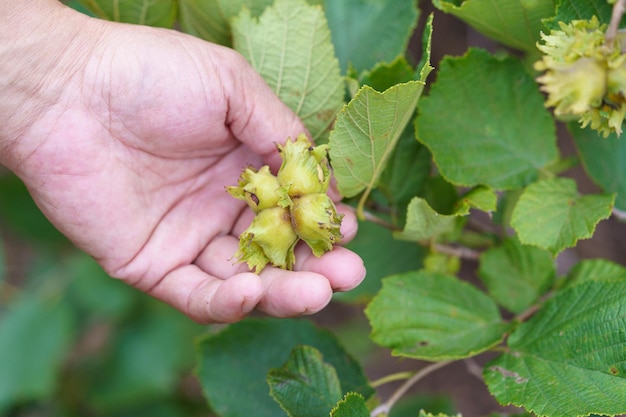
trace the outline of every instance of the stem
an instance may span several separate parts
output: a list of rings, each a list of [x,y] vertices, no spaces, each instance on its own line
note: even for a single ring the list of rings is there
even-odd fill
[[[388,375],[374,381],[370,382],[370,385],[374,388],[376,388],[387,383],[392,382],[399,380],[408,379],[416,373],[412,371],[406,371],[404,372],[400,372]]]
[[[371,417],[375,417],[379,415],[387,415],[391,409],[400,398],[416,383],[424,377],[433,372],[453,362],[454,361],[445,361],[443,362],[435,362],[425,367],[419,371],[397,389],[387,401],[374,409],[371,413]]]
[[[515,316],[514,320],[519,322],[523,322],[529,318],[537,312],[542,306],[546,301],[554,295],[554,291],[550,291],[543,295],[538,301],[538,302],[532,305],[524,311],[516,316]]]
[[[620,22],[626,10],[626,0],[617,0],[613,7],[611,18],[609,25],[606,32],[605,38],[605,42],[608,47],[612,48],[616,38]]]
[[[394,225],[387,221],[378,217],[371,213],[366,211],[362,211],[361,215],[357,214],[358,215],[360,219],[374,223],[384,227],[392,231],[399,231]]]

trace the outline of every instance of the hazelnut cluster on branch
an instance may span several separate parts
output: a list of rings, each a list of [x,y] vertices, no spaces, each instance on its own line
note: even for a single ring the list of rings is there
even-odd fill
[[[294,247],[299,240],[303,240],[311,249],[315,256],[320,256],[331,249],[341,239],[340,228],[343,215],[338,214],[334,203],[326,194],[330,180],[330,168],[327,157],[328,145],[312,146],[306,136],[302,134],[295,141],[287,140],[284,146],[278,145],[278,149],[283,161],[277,176],[272,175],[268,166],[264,166],[258,170],[247,168],[242,173],[237,186],[227,187],[227,191],[236,198],[246,201],[248,205],[256,214],[250,226],[240,236],[239,249],[236,256],[239,262],[246,262],[251,270],[259,274],[268,263],[283,269],[292,269],[295,262]]]
[[[549,34],[542,34],[543,43],[537,46],[545,54],[542,59],[535,64],[535,69],[546,72],[536,80],[542,84],[542,90],[548,94],[546,106],[554,106],[554,112],[556,116],[577,118],[584,128],[588,125],[606,137],[613,131],[619,136],[622,131],[622,125],[626,115],[626,55],[623,51],[625,41],[621,33],[608,43],[606,36],[606,26],[599,23],[595,16],[589,20],[575,20],[567,24],[560,22],[560,30],[554,30]]]

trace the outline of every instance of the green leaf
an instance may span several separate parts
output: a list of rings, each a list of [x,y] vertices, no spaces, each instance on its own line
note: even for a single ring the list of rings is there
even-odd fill
[[[269,370],[280,366],[287,360],[290,352],[296,345],[309,345],[319,350],[323,355],[326,362],[334,367],[340,380],[342,392],[356,391],[369,398],[373,393],[360,366],[340,345],[334,336],[327,331],[316,327],[309,321],[291,319],[248,319],[227,327],[217,334],[207,336],[200,340],[198,347],[199,355],[197,373],[205,395],[216,413],[224,417],[248,416],[265,417],[274,417],[282,413],[280,407],[268,394],[266,379]]]
[[[365,189],[367,194],[375,187],[393,152],[396,144],[414,112],[419,97],[424,87],[424,83],[420,81],[412,81],[407,83],[395,85],[381,94],[368,86],[363,86],[346,107],[339,113],[330,137],[330,154],[339,191],[346,197],[353,197]]]
[[[80,12],[88,15],[93,17],[93,13],[89,10],[84,7],[80,2],[82,0],[70,0],[68,1],[64,1],[63,3],[67,6],[76,10]]]
[[[292,351],[287,361],[282,368],[270,369],[267,380],[270,387],[270,394],[291,417],[316,417],[328,415],[342,396],[341,385],[336,372],[332,366],[324,362],[323,357],[320,351],[310,346],[297,346]]]
[[[436,361],[465,358],[475,355],[492,347],[499,343],[510,326],[502,321],[496,303],[475,287],[452,276],[423,271],[417,271],[389,277],[383,281],[383,288],[367,307],[365,311],[373,330],[371,337],[378,344],[392,349],[393,355]]]
[[[389,202],[392,209],[392,223],[397,226],[404,226],[406,219],[407,207],[412,198],[421,193],[427,185],[427,181],[431,171],[431,154],[425,146],[416,141],[412,124],[409,124],[400,137],[388,164],[380,179],[379,188]]]
[[[6,266],[5,268],[6,262],[6,257],[5,253],[4,246],[2,239],[0,237],[0,287],[5,280],[6,278],[5,274]]]
[[[456,221],[459,216],[466,215],[462,213],[448,215],[440,214],[431,207],[426,200],[420,197],[415,197],[410,202],[407,209],[407,217],[406,224],[402,232],[395,232],[394,236],[398,239],[420,242],[426,241],[437,236],[448,233],[454,230]]]
[[[343,399],[339,401],[334,409],[330,412],[330,417],[369,417],[370,415],[366,402],[362,395],[358,393],[350,392],[345,395]]]
[[[389,413],[389,417],[413,417],[418,416],[421,410],[429,410],[433,413],[440,413],[453,415],[457,407],[453,403],[452,398],[444,393],[438,394],[427,392],[422,393],[407,395],[395,404]]]
[[[542,180],[528,186],[520,198],[512,214],[511,224],[522,243],[536,246],[557,253],[568,247],[574,246],[578,240],[588,238],[592,236],[596,226],[600,221],[609,217],[612,211],[614,195],[580,195],[577,190],[576,182],[568,178],[555,178],[547,180]]]
[[[335,56],[324,12],[319,6],[310,6],[302,0],[277,0],[273,7],[267,8],[260,18],[253,18],[248,10],[244,9],[238,17],[232,20],[233,45],[263,77],[282,101],[286,104],[301,118],[314,140],[324,138],[337,113],[344,103],[344,84],[340,74],[339,64]]]
[[[405,83],[415,79],[415,71],[403,56],[398,56],[396,59],[389,63],[385,62],[378,62],[370,71],[366,71],[359,76],[362,85],[368,85],[377,91],[382,92],[396,84]]]
[[[422,191],[418,195],[426,200],[431,207],[440,214],[456,214],[456,209],[458,206],[460,196],[458,188],[451,184],[439,175],[435,175],[428,178]]]
[[[554,280],[556,271],[551,253],[538,248],[520,244],[516,239],[510,238],[505,240],[501,246],[493,248],[483,253],[480,259],[479,276],[487,288],[489,293],[495,301],[513,313],[520,313],[529,307],[550,288]]]
[[[7,309],[3,310],[0,319],[0,361],[2,368],[0,375],[0,414],[10,405],[29,400],[45,399],[52,396],[59,382],[59,376],[64,359],[69,352],[74,338],[74,325],[72,317],[65,304],[43,301],[31,294],[26,294]]]
[[[587,173],[594,182],[601,187],[603,191],[616,194],[615,206],[620,210],[626,211],[626,141],[613,134],[606,138],[600,137],[597,132],[589,128],[581,129],[578,125],[570,124],[568,127],[575,141],[581,161]]]
[[[594,16],[598,18],[601,23],[609,24],[612,12],[612,7],[607,0],[560,0],[557,2],[556,15],[550,18],[544,20],[545,26],[550,29],[559,29],[559,22],[569,23],[573,20],[587,20]]]
[[[525,51],[536,52],[536,46],[542,26],[542,19],[550,17],[554,14],[554,0],[468,0],[460,2],[455,0],[448,1],[442,0],[434,0],[433,4],[442,11],[452,14],[464,21],[483,34],[505,45]]]
[[[430,272],[436,272],[444,274],[454,275],[459,272],[461,265],[461,260],[458,256],[451,254],[437,252],[435,248],[424,258],[424,265],[423,269]]]
[[[461,209],[457,208],[458,211],[464,212],[470,208],[475,208],[488,213],[496,211],[497,205],[497,195],[491,188],[480,186],[471,190],[464,194],[457,204]]]
[[[80,0],[81,4],[95,15],[103,19],[120,22],[152,26],[171,28],[175,21],[177,12],[176,1],[171,0]]]
[[[592,259],[581,261],[574,266],[568,273],[566,278],[569,285],[576,285],[588,281],[601,281],[622,280],[626,280],[626,269],[624,266],[617,264],[605,259]]]
[[[424,249],[420,246],[413,243],[396,240],[387,228],[368,221],[359,221],[359,234],[345,246],[355,252],[363,259],[367,274],[363,282],[356,288],[350,291],[335,294],[334,299],[345,302],[360,302],[369,301],[381,288],[381,280],[387,276],[417,269],[421,266],[424,255]]]
[[[232,36],[230,22],[231,19],[239,14],[243,8],[248,9],[253,17],[259,17],[265,9],[273,4],[275,0],[177,0],[179,7],[179,22],[183,32],[196,36],[211,42],[227,46],[232,46]],[[306,0],[310,4],[322,4],[323,0]]]
[[[0,175],[0,215],[5,226],[12,232],[27,239],[31,242],[43,244],[49,249],[55,248],[64,250],[70,247],[70,243],[47,219],[41,212],[35,203],[22,181],[14,175]]]
[[[404,54],[411,36],[417,24],[419,14],[414,0],[381,0],[377,1],[361,0],[347,0],[343,1],[325,1],[325,9],[337,55],[341,64],[341,69],[345,73],[350,65],[358,72],[371,68],[380,61],[391,62],[398,56]]]
[[[78,253],[68,260],[66,272],[72,279],[67,292],[72,302],[82,314],[108,320],[120,320],[126,318],[137,301],[137,290],[116,279],[111,278],[103,270],[91,257],[82,253]]]
[[[274,4],[275,0],[217,0],[220,8],[224,16],[228,19],[230,19],[238,15],[244,8],[249,10],[250,14],[254,17],[260,16],[266,9]]]
[[[453,417],[444,413],[432,414],[434,413],[427,412],[423,410],[420,410],[418,417]],[[462,417],[460,416],[462,415],[458,414],[454,417]]]
[[[357,210],[359,216],[363,217],[363,207],[371,191],[377,184],[381,175],[384,171],[398,141],[412,116],[425,84],[425,80],[430,72],[430,49],[427,48],[420,80],[395,85],[381,93],[367,86],[363,86],[352,100],[339,113],[330,137],[330,154],[339,191],[346,197],[354,196],[365,190],[360,200]],[[432,32],[432,25],[428,25],[425,32],[429,46]]]
[[[398,239],[422,242],[454,231],[460,218],[469,214],[471,208],[477,208],[486,211],[494,211],[496,207],[496,196],[494,192],[486,187],[476,187],[457,200],[450,214],[443,214],[433,209],[427,200],[420,197],[416,197],[412,199],[407,208],[407,218],[405,226],[402,232],[397,232],[393,235]]]
[[[204,327],[193,322],[186,316],[166,304],[146,297],[139,314],[132,316],[124,323],[118,326],[112,346],[94,373],[96,379],[89,387],[89,403],[103,415],[108,415],[115,411],[140,404],[151,398],[160,398],[174,390],[179,381],[180,376],[190,371],[193,365],[193,346],[192,339],[203,332]]]
[[[215,43],[227,46],[231,46],[231,36],[230,25],[228,19],[231,16],[225,16],[223,10],[220,6],[220,0],[178,0],[179,14],[179,20],[182,31],[205,40]]]
[[[549,300],[537,314],[517,328],[508,339],[508,352],[487,364],[484,369],[484,377],[490,391],[500,403],[522,406],[540,416],[586,416],[592,413],[607,415],[616,415],[626,413],[626,318],[624,314],[624,301],[626,297],[626,286],[623,281],[591,281],[570,287]]]
[[[540,170],[558,157],[554,121],[544,106],[544,99],[539,91],[536,83],[517,59],[510,57],[498,58],[481,49],[472,49],[462,57],[448,57],[442,60],[436,81],[431,87],[430,93],[420,101],[416,130],[418,139],[429,148],[442,175],[453,184],[465,186],[487,185],[496,190],[507,189],[525,186],[536,179]]]

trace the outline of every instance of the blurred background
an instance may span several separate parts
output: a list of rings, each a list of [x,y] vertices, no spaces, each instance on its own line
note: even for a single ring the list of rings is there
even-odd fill
[[[140,416],[167,417],[212,415],[193,372],[196,361],[194,340],[201,335],[219,330],[220,326],[199,326],[173,309],[107,276],[91,258],[76,249],[42,216],[19,180],[0,165],[0,416]],[[386,349],[376,347],[368,338],[369,326],[363,314],[364,302],[380,288],[380,279],[389,274],[419,268],[425,253],[413,244],[390,241],[387,232],[372,224],[362,224],[367,231],[350,246],[365,258],[369,276],[359,289],[337,298],[326,310],[312,317],[315,322],[332,330],[348,349],[364,366],[368,377],[373,380],[395,372],[419,369],[423,363],[391,357]],[[461,412],[466,417],[487,415],[495,411],[510,413],[518,410],[500,408],[488,392],[480,376],[480,365],[490,359],[488,354],[469,361],[460,361],[429,376],[413,388],[414,396],[400,404],[391,415],[396,417],[416,415],[420,408],[451,413]],[[462,55],[469,46],[479,46],[497,52],[501,47],[472,30],[455,18],[433,9],[429,2],[421,2],[422,15],[409,52],[414,63],[421,58],[421,34],[425,17],[435,12],[431,62],[436,69],[443,55]],[[563,253],[558,260],[563,271],[580,258],[604,257],[624,264],[626,225],[613,219],[600,223],[594,237]],[[578,167],[567,173],[577,178],[582,193],[597,190]],[[393,244],[400,260],[378,259],[377,247]],[[561,129],[561,149],[566,156],[576,153],[565,131]],[[462,269],[470,279],[477,265],[466,261]],[[398,385],[387,384],[378,392],[385,398]],[[436,72],[430,75],[431,84],[436,77]]]

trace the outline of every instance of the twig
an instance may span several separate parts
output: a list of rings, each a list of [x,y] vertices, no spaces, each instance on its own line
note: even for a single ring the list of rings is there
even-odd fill
[[[479,260],[481,253],[470,248],[459,246],[452,246],[439,243],[434,243],[432,248],[441,253],[458,257],[462,259],[473,260]],[[400,230],[389,222],[367,211],[363,211],[363,220],[377,224],[390,230],[395,232]],[[417,242],[422,246],[427,247],[431,244],[426,241]]]
[[[482,368],[481,366],[477,364],[474,358],[468,358],[463,361],[465,364],[469,374],[470,374],[483,381],[483,377]]]
[[[404,372],[400,372],[388,375],[385,376],[374,381],[371,381],[370,384],[371,387],[376,388],[387,383],[410,378],[416,373],[412,371],[406,371]]]
[[[626,0],[617,0],[614,5],[613,8],[610,22],[606,32],[605,38],[605,42],[608,47],[612,48],[618,33],[619,24],[623,16],[626,11]]]
[[[626,211],[623,211],[613,207],[612,214],[617,220],[622,221],[626,221]]]
[[[435,362],[425,367],[419,371],[397,389],[387,401],[374,409],[371,413],[371,417],[375,417],[382,414],[387,415],[391,409],[402,396],[416,383],[421,379],[431,373],[453,362],[454,361],[445,361],[443,362]]]
[[[377,224],[386,228],[392,231],[398,231],[398,230],[394,225],[387,221],[378,217],[371,213],[366,211],[362,211],[363,216],[363,220],[371,222]]]
[[[532,305],[524,311],[516,316],[515,316],[514,320],[519,322],[523,322],[529,318],[537,312],[543,305],[546,301],[554,295],[554,291],[549,291],[542,296],[536,303]]]
[[[449,255],[456,256],[462,259],[473,260],[479,260],[481,253],[475,250],[466,247],[458,246],[453,246],[437,243],[436,242],[433,246],[435,250],[441,253]]]

